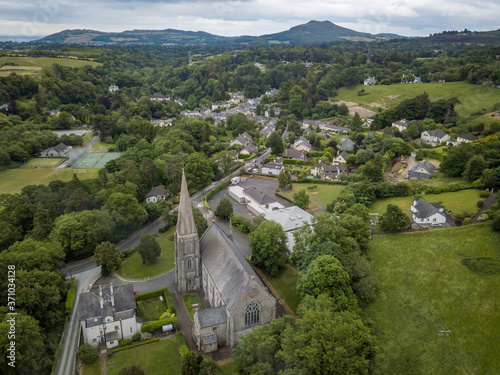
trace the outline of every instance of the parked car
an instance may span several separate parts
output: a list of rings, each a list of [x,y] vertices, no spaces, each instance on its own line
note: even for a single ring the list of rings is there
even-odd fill
[[[251,170],[253,171],[251,172],[255,173],[259,173],[259,169],[257,168],[255,168]]]

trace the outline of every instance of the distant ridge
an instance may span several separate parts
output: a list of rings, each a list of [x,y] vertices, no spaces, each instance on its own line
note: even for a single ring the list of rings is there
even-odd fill
[[[183,45],[228,43],[257,44],[317,44],[338,41],[369,41],[384,40],[404,37],[394,34],[381,34],[375,35],[367,33],[363,33],[339,26],[329,21],[309,21],[308,23],[295,26],[286,31],[259,36],[228,37],[216,35],[201,31],[196,32],[171,29],[159,30],[129,30],[121,32],[105,32],[83,29],[65,30],[48,36],[36,42],[71,44],[96,45],[123,45],[146,44],[169,45],[174,44]]]

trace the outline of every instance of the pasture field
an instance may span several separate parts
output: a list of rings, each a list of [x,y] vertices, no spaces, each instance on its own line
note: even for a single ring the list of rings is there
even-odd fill
[[[500,345],[500,326],[498,322],[500,311],[500,240],[500,233],[492,231],[490,223],[484,223],[423,233],[384,235],[375,236],[370,254],[372,269],[380,284],[377,298],[363,310],[363,314],[371,323],[378,339],[377,374],[496,374],[500,368],[500,357],[497,352]],[[440,336],[440,331],[450,331],[447,337]]]
[[[56,167],[66,160],[68,160],[65,158],[33,158],[26,162],[23,166],[22,164],[21,168],[29,168],[33,169],[40,168],[54,168]]]
[[[0,65],[7,63],[17,64],[17,66],[7,66],[11,68],[20,67],[36,67],[40,68],[49,67],[54,64],[58,64],[64,66],[73,67],[81,67],[89,65],[93,67],[99,66],[103,64],[97,62],[84,60],[80,60],[73,58],[67,58],[38,57],[16,56],[2,56],[0,59]]]
[[[461,101],[455,108],[457,112],[461,117],[470,115],[475,112],[481,110],[491,110],[495,104],[500,103],[500,98],[498,93],[498,89],[480,85],[476,85],[465,82],[448,82],[446,83],[399,84],[367,86],[361,85],[345,88],[340,88],[337,95],[333,100],[343,100],[351,102],[358,103],[363,107],[368,108],[377,112],[378,107],[394,107],[402,100],[411,98],[426,92],[428,93],[431,101],[450,98],[455,96]],[[358,91],[364,89],[364,95],[358,96]]]

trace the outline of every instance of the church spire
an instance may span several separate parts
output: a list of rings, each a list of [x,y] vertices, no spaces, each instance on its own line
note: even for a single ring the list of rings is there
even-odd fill
[[[178,219],[176,229],[179,235],[185,235],[190,234],[197,233],[193,214],[186,180],[184,171],[183,169],[182,176],[180,198]]]

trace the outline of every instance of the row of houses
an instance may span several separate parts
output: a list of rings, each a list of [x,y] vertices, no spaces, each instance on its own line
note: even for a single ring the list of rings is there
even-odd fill
[[[424,142],[434,144],[439,144],[444,142],[448,145],[454,146],[463,143],[469,143],[478,140],[479,138],[469,134],[463,133],[459,134],[456,139],[452,139],[450,135],[444,132],[437,130],[427,130],[422,132],[420,137]],[[407,129],[412,122],[405,119],[403,119],[392,123],[392,126],[396,128],[402,132]]]

